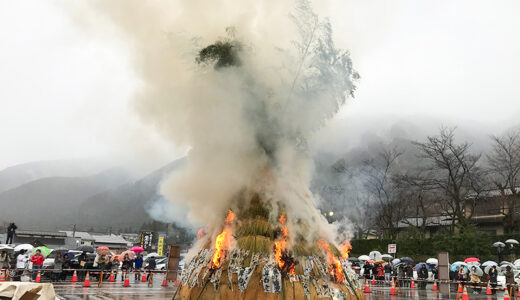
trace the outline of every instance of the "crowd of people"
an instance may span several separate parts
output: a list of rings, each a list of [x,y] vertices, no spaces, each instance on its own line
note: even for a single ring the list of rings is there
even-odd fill
[[[72,261],[68,253],[57,253],[54,259],[54,267],[47,269],[43,269],[45,258],[38,248],[31,256],[27,251],[23,249],[15,254],[15,269],[13,269],[12,259],[10,255],[5,251],[0,252],[0,269],[10,271],[12,281],[20,281],[23,275],[30,275],[31,280],[35,282],[38,272],[48,275],[49,279],[53,281],[65,281],[76,269],[79,280],[84,280],[87,272],[92,272],[92,277],[99,278],[102,270],[105,280],[110,275],[111,271],[121,269],[123,274],[131,272],[135,272],[135,280],[139,279],[141,272],[148,272],[148,279],[150,275],[150,271],[156,270],[156,262],[155,257],[150,257],[145,267],[143,257],[139,252],[133,259],[127,253],[120,260],[118,255],[112,257],[104,253],[91,254],[85,251],[78,255],[76,260]],[[29,270],[29,263],[32,263],[32,270]],[[117,272],[113,272],[116,279],[117,277]],[[126,279],[122,275],[121,280]]]
[[[406,263],[402,263],[394,267],[391,263],[375,263],[365,262],[362,267],[363,271],[363,277],[367,280],[375,279],[381,282],[386,282],[388,285],[392,280],[397,279],[397,284],[402,287],[409,287],[414,277],[413,270],[414,272],[414,267],[410,264]],[[422,265],[417,271],[418,283],[419,288],[425,289],[429,275],[428,269],[426,265]],[[433,266],[431,269],[434,279],[438,279],[438,271],[437,266]]]

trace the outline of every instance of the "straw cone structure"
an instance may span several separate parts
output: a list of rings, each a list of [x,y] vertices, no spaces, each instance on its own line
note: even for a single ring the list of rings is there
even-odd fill
[[[281,273],[283,287],[280,286],[279,292],[264,291],[263,278],[264,266],[277,268],[273,250],[280,230],[279,225],[268,222],[268,212],[262,206],[259,201],[252,201],[250,206],[247,210],[237,213],[236,227],[233,233],[235,247],[226,251],[226,256],[219,268],[212,267],[210,258],[215,250],[212,243],[208,241],[195,257],[191,261],[187,262],[181,276],[179,290],[174,299],[303,299],[314,299],[338,297],[334,299],[364,299],[363,292],[358,284],[357,277],[347,265],[346,260],[342,260],[343,266],[343,274],[347,276],[343,283],[334,282],[328,270],[330,265],[325,253],[316,245],[308,245],[301,243],[296,243],[289,251],[296,262],[293,275]],[[239,283],[239,269],[243,271],[253,269],[246,287]],[[329,243],[332,255],[341,254],[333,245]]]

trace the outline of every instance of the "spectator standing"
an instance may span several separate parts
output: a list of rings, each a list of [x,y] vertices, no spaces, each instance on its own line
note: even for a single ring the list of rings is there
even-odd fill
[[[131,267],[132,269],[133,264],[132,259],[131,261],[128,254],[125,254],[123,258],[122,267],[121,267],[123,275],[122,276],[122,281],[124,281],[126,276],[127,276],[126,272],[130,271]]]
[[[7,229],[7,235],[6,244],[12,244],[13,242],[13,238],[14,238],[17,227],[15,224],[16,223],[10,223],[10,224]]]
[[[406,280],[405,285],[409,287],[412,279],[413,279],[413,267],[411,265],[407,265],[405,268],[406,276]]]
[[[135,278],[136,281],[138,281],[140,276],[140,272],[143,266],[143,258],[139,252],[134,260]]]
[[[505,275],[506,281],[506,285],[510,295],[515,295],[515,287],[514,274],[510,266],[507,266],[506,269]]]
[[[156,269],[156,262],[155,257],[151,257],[148,262],[148,264],[146,268],[149,271],[147,277],[147,279],[149,282],[152,271]]]
[[[6,251],[2,251],[0,254],[0,269],[10,269],[10,257]]]
[[[86,251],[83,251],[78,257],[79,268],[82,270],[78,272],[78,274],[79,280],[82,281],[84,280],[86,273],[88,257],[88,255]]]
[[[497,247],[497,253],[498,261],[499,263],[503,261],[504,248],[502,247]]]
[[[31,261],[33,265],[32,270],[33,268],[32,280],[34,281],[36,278],[38,271],[41,270],[41,269],[43,265],[44,259],[43,255],[41,255],[41,251],[38,249],[37,249],[35,254],[31,257],[30,261]]]
[[[498,277],[498,272],[496,268],[496,266],[492,266],[490,270],[489,271],[489,281],[491,285],[492,289],[492,294],[496,294],[497,281]]]
[[[29,259],[28,258],[26,254],[26,250],[24,249],[22,249],[18,255],[16,257],[16,273],[14,279],[16,281],[21,281],[21,277],[26,267],[26,265]]]
[[[390,282],[391,280],[392,271],[392,267],[390,263],[386,263],[388,264],[385,264],[384,269],[385,280],[386,282]]]
[[[427,269],[425,265],[422,265],[419,271],[418,276],[420,280],[420,287],[421,289],[425,289],[426,287],[428,277],[428,273]]]

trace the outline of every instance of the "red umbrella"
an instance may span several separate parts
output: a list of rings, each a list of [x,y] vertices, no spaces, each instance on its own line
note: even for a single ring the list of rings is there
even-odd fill
[[[463,261],[466,263],[475,262],[479,262],[480,260],[478,258],[474,257],[469,257],[471,258],[467,258]]]
[[[135,246],[133,247],[129,250],[135,253],[139,253],[144,252],[144,249],[143,248],[138,246]]]
[[[107,247],[105,246],[101,246],[95,249],[98,251],[109,251],[111,250]]]

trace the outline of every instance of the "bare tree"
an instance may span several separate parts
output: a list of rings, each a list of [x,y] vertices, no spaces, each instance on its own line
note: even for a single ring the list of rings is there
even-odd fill
[[[451,231],[453,232],[457,223],[463,225],[470,219],[482,188],[482,172],[478,165],[481,154],[474,154],[470,152],[470,144],[466,142],[456,144],[454,136],[455,128],[442,128],[438,136],[431,136],[427,137],[427,141],[423,143],[415,143],[419,148],[422,153],[421,157],[425,159],[429,162],[426,168],[423,172],[424,175],[423,180],[425,187],[431,190],[437,190],[439,195],[444,213],[451,218]],[[469,211],[465,210],[469,194],[472,194]]]
[[[516,206],[520,196],[520,130],[512,130],[501,136],[492,136],[492,151],[487,157],[489,165],[489,170],[492,176],[492,182],[500,192],[502,201],[504,201],[503,206],[510,208],[501,212],[505,215],[504,222],[504,227],[508,230],[513,229],[516,219]]]
[[[375,158],[369,159],[364,161],[365,173],[367,179],[365,184],[368,192],[371,196],[372,204],[369,209],[373,215],[372,218],[375,221],[373,225],[377,226],[383,237],[396,238],[398,230],[398,225],[405,215],[406,207],[403,203],[403,198],[398,197],[396,186],[394,179],[399,169],[398,164],[398,159],[403,153],[394,149],[381,151]]]

